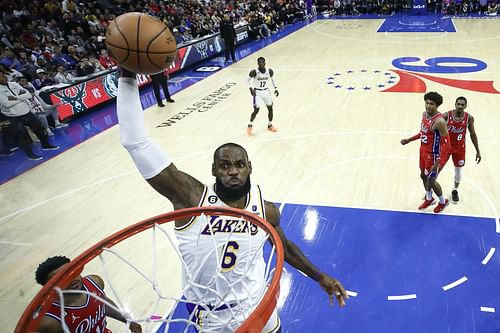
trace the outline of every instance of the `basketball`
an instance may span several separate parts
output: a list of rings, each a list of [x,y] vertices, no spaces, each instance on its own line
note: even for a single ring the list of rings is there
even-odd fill
[[[106,45],[112,56],[117,61],[118,65],[132,72],[146,74],[155,74],[160,72],[169,67],[176,57],[176,41],[169,28],[161,21],[147,14],[134,12],[124,14],[119,16],[110,23],[106,32]]]

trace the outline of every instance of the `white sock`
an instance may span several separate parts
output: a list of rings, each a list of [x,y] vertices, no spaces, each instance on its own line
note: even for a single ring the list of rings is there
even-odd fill
[[[445,204],[445,200],[444,196],[440,195],[442,196],[439,196],[439,200],[440,204]]]
[[[426,199],[427,200],[431,200],[432,198],[432,190],[430,191],[426,191],[425,195]]]

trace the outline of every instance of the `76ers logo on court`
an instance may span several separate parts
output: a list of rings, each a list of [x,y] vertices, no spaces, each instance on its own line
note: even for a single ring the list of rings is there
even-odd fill
[[[487,68],[487,64],[479,59],[460,57],[439,57],[424,59],[416,57],[401,57],[393,60],[392,65],[397,68],[388,70],[363,68],[359,70],[350,69],[346,70],[340,70],[331,74],[327,79],[326,83],[335,90],[353,92],[358,91],[367,92],[371,91],[405,93],[424,93],[428,90],[426,82],[431,82],[460,89],[471,91],[494,94],[500,94],[500,91],[496,90],[492,80],[468,80],[463,77],[468,73],[473,73],[482,71]],[[455,76],[460,74],[460,79]]]
[[[426,92],[426,85],[425,80],[465,90],[495,94],[500,94],[500,91],[496,90],[493,85],[493,81],[471,80],[458,79],[433,75],[429,75],[429,73],[436,74],[461,74],[481,71],[488,67],[486,63],[478,59],[459,57],[442,57],[430,58],[423,61],[423,65],[418,64],[422,60],[417,57],[403,57],[392,60],[392,65],[399,69],[391,70],[399,75],[399,82],[393,86],[381,92],[407,92],[422,93]]]

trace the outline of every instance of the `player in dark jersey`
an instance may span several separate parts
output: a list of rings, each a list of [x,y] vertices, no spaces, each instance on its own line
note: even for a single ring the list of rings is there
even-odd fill
[[[446,158],[450,148],[449,136],[444,118],[437,110],[443,101],[442,96],[436,92],[429,92],[424,95],[425,107],[426,111],[423,113],[422,118],[420,133],[406,139],[400,141],[403,146],[414,140],[420,139],[421,143],[420,150],[420,174],[426,193],[425,201],[417,208],[421,210],[425,209],[436,202],[432,195],[433,190],[439,198],[439,203],[434,209],[435,214],[440,212],[448,205],[449,200],[444,198],[440,184],[437,181],[437,176],[444,166],[446,162]]]
[[[80,276],[69,284],[67,290],[79,290],[86,291],[86,293],[70,294],[64,294],[64,322],[70,332],[87,333],[112,333],[106,326],[106,317],[110,317],[125,323],[126,321],[122,314],[106,304],[90,295],[93,294],[98,297],[104,299],[109,303],[114,305],[114,302],[108,298],[104,292],[104,282],[101,277],[94,275],[90,275],[82,277]],[[56,256],[47,259],[38,266],[36,273],[36,280],[39,284],[44,285],[65,265],[71,260],[63,256]],[[61,320],[61,306],[56,299],[51,305],[41,322],[38,333],[64,333]],[[134,322],[130,322],[129,330],[133,333],[141,333],[142,329],[140,325]]]
[[[465,110],[467,106],[467,99],[462,96],[456,99],[455,105],[455,109],[443,114],[444,118],[447,122],[447,127],[450,137],[451,149],[446,161],[451,155],[454,165],[454,186],[452,190],[452,203],[458,203],[459,201],[458,187],[462,178],[463,166],[465,165],[466,147],[466,134],[468,128],[471,139],[476,151],[476,163],[481,162],[481,156],[477,136],[474,125],[474,117]]]

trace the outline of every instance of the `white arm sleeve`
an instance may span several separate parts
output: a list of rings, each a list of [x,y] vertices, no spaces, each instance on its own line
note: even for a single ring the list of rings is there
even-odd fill
[[[140,100],[138,87],[135,79],[122,77],[118,81],[117,108],[117,113],[119,125],[121,143],[124,148],[126,148],[137,167],[139,171],[145,179],[149,179],[157,175],[171,164],[171,161],[158,145],[152,141],[147,132],[144,125],[144,118],[142,106]]]

